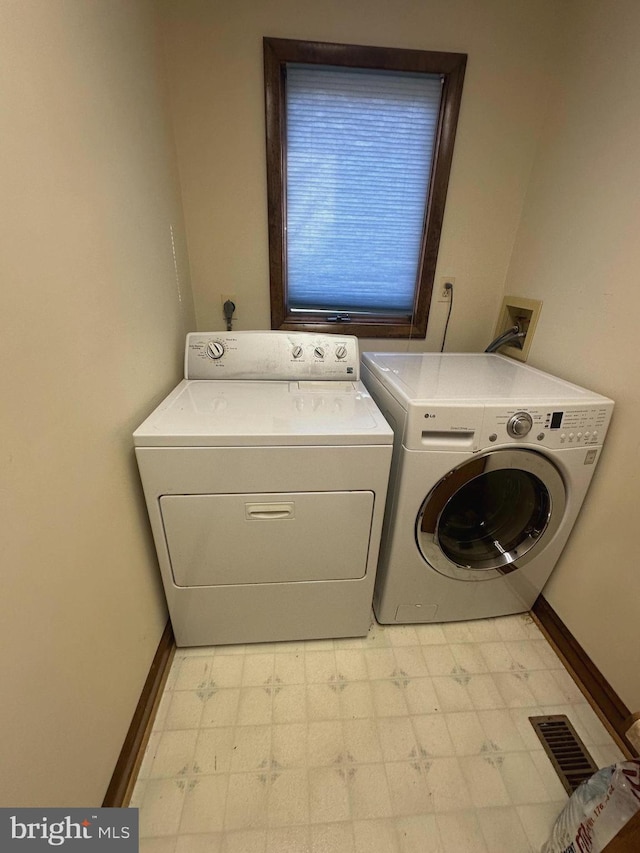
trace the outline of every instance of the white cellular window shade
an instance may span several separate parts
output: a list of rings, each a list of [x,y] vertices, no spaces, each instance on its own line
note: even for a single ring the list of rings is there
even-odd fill
[[[427,204],[440,113],[443,87],[441,75],[287,63],[286,73],[286,260],[289,309],[294,313],[309,311],[348,312],[412,315],[419,275]]]
[[[429,314],[467,58],[466,54],[271,38],[263,38],[264,64],[270,306],[272,329],[317,331],[383,338],[425,336]]]

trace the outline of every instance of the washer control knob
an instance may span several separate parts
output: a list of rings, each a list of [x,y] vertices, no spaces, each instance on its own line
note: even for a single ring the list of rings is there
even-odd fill
[[[206,352],[209,357],[214,360],[218,360],[224,355],[225,351],[225,347],[221,342],[217,341],[212,341],[207,344]]]
[[[293,347],[292,351],[292,355],[294,359],[300,359],[303,354],[303,347],[299,345],[297,345]]]
[[[324,358],[325,352],[323,348],[319,346],[315,346],[314,353],[317,358],[322,359]]]
[[[533,425],[533,421],[530,415],[525,412],[518,412],[510,418],[507,424],[507,431],[510,436],[516,438],[526,436],[530,431]]]
[[[347,354],[347,350],[346,346],[342,345],[338,345],[335,353],[337,358],[339,359],[343,359],[345,358]]]

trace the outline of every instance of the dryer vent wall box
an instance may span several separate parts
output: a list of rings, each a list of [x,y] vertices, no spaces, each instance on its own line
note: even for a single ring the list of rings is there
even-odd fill
[[[163,582],[177,644],[187,646],[365,635],[368,631],[394,434],[360,380],[358,341],[352,336],[273,332],[234,333],[192,333],[186,338],[185,378],[134,433],[135,448]]]
[[[569,536],[593,476],[613,410],[612,400],[496,354],[424,354],[364,353],[362,371],[364,383],[395,430],[394,454],[374,603],[375,613],[381,623],[471,620],[528,611],[548,579]]]

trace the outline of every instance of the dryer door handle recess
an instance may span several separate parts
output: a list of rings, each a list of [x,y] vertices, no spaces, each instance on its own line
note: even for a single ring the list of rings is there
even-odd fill
[[[538,453],[522,449],[508,449],[491,452],[472,459],[452,470],[435,485],[422,503],[416,521],[416,541],[422,556],[430,566],[445,576],[461,580],[486,580],[503,576],[520,568],[541,552],[552,539],[564,517],[566,502],[564,482],[557,468],[545,457]]]
[[[248,520],[268,520],[291,519],[295,518],[295,504],[292,502],[283,503],[279,502],[277,503],[267,504],[245,503],[245,518]]]

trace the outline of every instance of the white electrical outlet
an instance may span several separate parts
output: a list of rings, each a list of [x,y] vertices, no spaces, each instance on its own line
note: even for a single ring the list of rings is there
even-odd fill
[[[447,289],[446,285],[449,284],[453,286],[455,283],[455,277],[448,276],[450,277],[440,277],[437,281],[436,285],[437,289],[437,302],[447,303],[451,301],[452,287]]]

